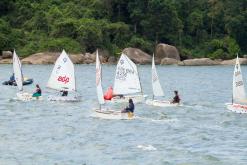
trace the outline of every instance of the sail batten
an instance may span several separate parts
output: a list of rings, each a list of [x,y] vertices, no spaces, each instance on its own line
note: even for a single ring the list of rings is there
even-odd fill
[[[115,78],[113,92],[115,94],[124,94],[122,95],[138,93],[142,92],[141,87],[138,72],[136,65],[124,54],[122,53],[117,65]]]
[[[99,59],[98,50],[96,52],[96,87],[98,100],[100,105],[104,104],[105,103],[104,98],[102,87],[102,83],[101,85],[102,79],[102,71],[101,64]]]
[[[72,61],[70,59],[64,49],[56,61],[52,72],[50,77],[48,81],[47,87],[52,88],[50,89],[61,90],[72,91],[76,91],[75,76],[74,69],[74,65]]]
[[[15,51],[14,50],[13,57],[13,69],[15,80],[16,83],[19,90],[22,91],[23,89],[23,79],[22,68],[20,60]]]
[[[242,101],[246,100],[246,95],[245,90],[244,83],[241,71],[241,69],[238,56],[237,55],[236,61],[233,77],[233,102],[244,102]]]
[[[156,68],[154,59],[154,55],[153,54],[152,63],[152,81],[153,95],[156,96],[164,96],[164,93],[159,80],[159,76],[158,76]]]

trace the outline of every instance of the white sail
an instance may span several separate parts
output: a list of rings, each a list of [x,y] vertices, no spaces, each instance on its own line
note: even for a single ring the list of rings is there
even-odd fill
[[[75,91],[76,90],[75,77],[74,69],[74,65],[70,59],[64,49],[56,61],[55,65],[52,72],[48,82],[47,87],[57,90]]]
[[[159,81],[159,78],[157,73],[154,59],[154,55],[153,54],[152,65],[152,81],[153,95],[156,96],[164,96],[164,93]]]
[[[23,89],[23,77],[21,67],[21,63],[15,51],[14,50],[13,57],[13,67],[14,75],[17,86],[20,91],[24,90]]]
[[[98,54],[98,49],[96,52],[96,84],[97,92],[98,100],[100,104],[104,104],[105,103],[103,93],[101,82],[102,78],[102,71],[100,62]]]
[[[131,94],[141,92],[141,87],[138,73],[136,65],[124,54],[122,54],[119,60],[117,65],[115,79],[113,93],[116,94]]]
[[[234,71],[233,80],[233,101],[236,102],[241,102],[245,100],[246,100],[246,96],[245,91],[244,84],[241,71],[239,60],[237,55],[236,62]]]

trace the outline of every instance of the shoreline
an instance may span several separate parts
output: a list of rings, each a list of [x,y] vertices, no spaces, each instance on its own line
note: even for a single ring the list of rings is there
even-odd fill
[[[155,61],[156,65],[164,65],[187,66],[213,66],[218,65],[216,66],[227,65],[235,65],[236,59],[237,58],[228,60],[217,59],[213,60],[209,58],[195,58],[183,60],[177,57],[171,55],[167,57],[167,54],[163,54],[163,56],[155,56]],[[41,52],[22,58],[21,59],[21,63],[24,64],[35,65],[39,65],[54,64],[56,60],[60,54],[60,52]],[[127,48],[123,50],[123,53],[127,55],[134,63],[142,65],[151,65],[152,61],[152,56],[144,52],[139,49],[133,48]],[[96,55],[94,51],[94,53],[76,54],[68,54],[74,64],[95,64]],[[109,54],[102,51],[99,56],[100,60],[103,65],[116,65],[119,59],[119,57],[109,55]],[[0,64],[12,64],[12,52],[8,51],[5,51],[5,55],[0,56]],[[247,59],[245,55],[244,58],[239,58],[240,64],[243,65],[247,65]]]

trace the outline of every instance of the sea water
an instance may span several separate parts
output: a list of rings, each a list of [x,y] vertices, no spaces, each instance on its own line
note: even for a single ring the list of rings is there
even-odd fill
[[[22,164],[27,165],[31,164],[62,165],[171,165],[243,165],[247,164],[247,115],[230,112],[226,108],[225,103],[231,102],[233,66],[186,67],[170,66],[157,66],[160,81],[164,91],[166,100],[172,100],[174,90],[178,90],[183,103],[183,107],[174,107],[164,108],[154,107],[143,104],[136,104],[135,113],[138,117],[134,120],[106,120],[92,117],[93,109],[98,107],[95,84],[95,65],[76,65],[76,85],[79,93],[82,97],[82,101],[77,103],[47,102],[45,97],[59,93],[45,87],[52,70],[53,65],[23,65],[23,75],[34,79],[34,84],[24,87],[24,91],[35,92],[35,84],[39,84],[42,88],[44,101],[20,102],[13,99],[18,91],[16,87],[0,85],[0,165]],[[151,65],[138,66],[144,93],[152,97],[151,76]],[[115,65],[103,65],[103,74],[102,85],[105,90],[114,83]],[[12,65],[0,65],[0,82],[7,81],[12,73]],[[243,77],[247,78],[247,67],[242,66]],[[127,104],[113,106],[117,109],[123,109]]]

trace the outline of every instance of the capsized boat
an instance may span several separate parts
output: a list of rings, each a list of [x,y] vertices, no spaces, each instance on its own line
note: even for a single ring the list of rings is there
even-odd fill
[[[94,117],[106,119],[119,119],[117,120],[126,119],[132,119],[134,118],[133,114],[129,113],[121,113],[121,111],[118,111],[107,108],[102,108],[102,105],[105,104],[104,95],[103,97],[102,83],[101,85],[102,79],[102,70],[101,65],[98,54],[98,50],[97,49],[96,56],[96,90],[99,104],[99,108],[95,109],[94,108],[94,113],[92,116]]]
[[[39,99],[42,99],[42,96],[36,98],[32,97],[32,94],[23,91],[23,81],[22,66],[19,58],[15,51],[14,50],[13,57],[13,70],[15,77],[15,81],[17,85],[17,87],[19,91],[18,93],[17,91],[16,97],[17,95],[17,100],[23,101],[27,101]]]
[[[51,101],[60,101],[71,102],[80,101],[81,99],[81,97],[76,94],[76,83],[75,76],[74,65],[72,61],[70,59],[64,49],[56,61],[52,72],[47,84],[47,87],[58,91],[70,91],[69,95],[68,96],[56,95],[52,95],[48,96],[48,100]]]
[[[125,103],[129,101],[129,99],[132,99],[134,103],[139,103],[144,101],[147,96],[148,95],[143,95],[142,89],[137,68],[137,67],[134,62],[131,61],[126,55],[122,53],[117,65],[116,71],[114,84],[113,93],[115,95],[110,102],[116,103],[121,102]]]
[[[31,78],[24,77],[23,80],[23,85],[29,85],[33,83],[33,79]],[[13,82],[10,80],[7,81],[5,81],[1,84],[5,85],[16,86],[17,86],[17,83],[15,81]]]
[[[159,76],[158,76],[155,64],[154,56],[153,54],[152,63],[152,83],[153,95],[152,99],[148,99],[146,100],[146,104],[154,106],[165,107],[169,107],[182,105],[179,103],[175,103],[175,104],[170,102],[170,101],[155,99],[155,97],[164,97],[164,93],[159,80]]]
[[[244,83],[243,79],[240,65],[238,56],[237,55],[236,62],[234,70],[233,79],[233,84],[232,103],[228,103],[226,104],[227,108],[228,109],[234,112],[239,113],[247,113],[247,102],[245,90]]]

